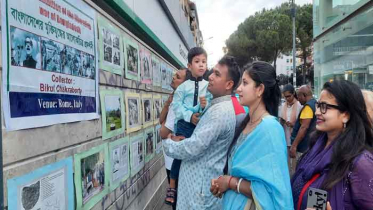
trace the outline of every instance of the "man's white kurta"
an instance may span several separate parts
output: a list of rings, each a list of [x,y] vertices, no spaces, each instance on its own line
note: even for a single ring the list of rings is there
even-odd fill
[[[231,100],[231,96],[229,95],[211,100],[211,104],[201,118],[191,137],[183,140],[180,142],[175,142],[169,139],[163,141],[164,152],[171,157],[182,160],[179,177],[177,204],[177,210],[183,210],[222,209],[221,200],[213,196],[210,192],[210,187],[211,179],[216,178],[223,173],[223,169],[225,165],[227,157],[227,151],[230,144],[233,139],[235,130],[236,120],[234,108]]]

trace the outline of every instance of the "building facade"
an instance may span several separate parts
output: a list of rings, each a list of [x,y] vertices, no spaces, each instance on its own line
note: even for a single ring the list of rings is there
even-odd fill
[[[293,56],[291,55],[287,55],[283,54],[279,56],[276,61],[276,72],[277,76],[282,75],[288,76],[290,77],[293,72]],[[302,59],[298,57],[296,57],[296,65],[297,67],[302,64]]]
[[[2,44],[0,72],[2,76],[2,135],[3,187],[4,209],[95,209],[126,209],[130,210],[147,209],[160,209],[164,202],[167,183],[167,179],[160,139],[158,133],[160,127],[158,119],[162,105],[172,91],[170,87],[172,75],[177,69],[187,66],[187,55],[190,48],[201,45],[202,35],[199,29],[197,9],[195,4],[187,0],[108,0],[104,1],[88,0],[3,0],[1,6],[6,13],[1,16]],[[16,104],[10,96],[14,93],[28,95],[27,99],[19,96]],[[22,77],[11,76],[15,70],[22,73]],[[17,88],[17,84],[22,84],[22,88]],[[31,110],[39,110],[38,114]]]
[[[369,0],[313,0],[314,7],[313,12],[314,36],[314,71],[315,95],[319,95],[321,89],[324,83],[328,81],[338,80],[342,79],[351,81],[357,84],[363,89],[373,90],[373,2]]]

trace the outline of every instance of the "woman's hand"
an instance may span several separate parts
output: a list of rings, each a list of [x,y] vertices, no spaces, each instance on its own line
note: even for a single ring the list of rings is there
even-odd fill
[[[227,175],[219,177],[216,181],[216,183],[218,187],[219,192],[223,194],[224,193],[228,190],[229,186],[228,187],[229,182],[229,178],[230,180],[231,176],[225,176]]]
[[[211,192],[213,196],[217,197],[221,197],[221,195],[218,195],[218,187],[216,183],[216,180],[218,179],[212,179],[211,182],[210,192]]]
[[[287,127],[292,128],[295,126],[289,121],[287,121],[286,124]]]
[[[230,176],[220,176],[220,177],[216,179],[212,179],[211,182],[210,192],[216,197],[221,198],[224,193],[228,190],[229,186],[228,187]]]

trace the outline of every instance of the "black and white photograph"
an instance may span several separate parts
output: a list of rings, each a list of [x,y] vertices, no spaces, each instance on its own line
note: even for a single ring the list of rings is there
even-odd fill
[[[143,101],[144,105],[144,116],[145,122],[147,122],[151,120],[151,101],[147,99]]]
[[[144,73],[144,77],[149,78],[151,77],[150,70],[149,60],[148,57],[143,57],[142,61],[143,63]]]
[[[161,110],[162,112],[161,96],[159,95],[154,95],[153,97],[154,113],[153,111],[154,115],[154,124],[158,123],[158,121],[160,116]]]
[[[106,29],[105,26],[102,30],[104,34],[103,50],[104,52],[104,61],[108,63],[109,65],[113,64],[117,66],[121,66],[121,60],[120,41],[120,37],[111,31],[112,30]]]
[[[111,170],[112,174],[112,182],[115,182],[114,183],[119,181],[129,174],[129,146],[128,139],[118,140],[119,144],[112,146],[111,147],[111,162],[112,166]],[[113,143],[116,144],[116,142]]]
[[[154,134],[155,136],[155,143],[156,153],[160,153],[161,151],[162,144],[162,140],[160,135],[160,131],[161,125],[160,126],[159,124],[155,126]]]
[[[104,45],[104,60],[107,62],[112,63],[112,53],[113,55],[112,47],[107,45]]]
[[[96,70],[95,69],[95,58],[94,56],[87,53],[82,53],[82,62],[83,76],[90,79],[95,79]]]
[[[62,44],[49,39],[43,38],[41,38],[41,42],[42,62],[42,69],[45,70],[55,72],[61,72],[62,67],[61,58],[63,56],[64,50],[64,45]]]
[[[157,87],[161,86],[161,69],[159,60],[153,55],[151,61],[152,72],[153,80],[152,79],[153,86],[157,86]]]
[[[138,161],[139,163],[143,162],[144,159],[143,154],[143,146],[144,148],[143,142],[138,142],[138,153],[139,157],[138,155]]]
[[[167,89],[168,84],[167,71],[167,64],[166,64],[162,62],[161,67],[161,79],[162,87],[163,89]]]
[[[36,181],[38,182],[23,187],[21,191],[21,197],[22,207],[26,210],[30,209],[30,210],[35,208],[40,198],[40,190],[41,192],[40,185],[40,180]],[[40,207],[39,205],[38,207]]]
[[[126,50],[126,59],[125,74],[127,79],[135,80],[138,81],[139,79],[140,72],[139,69],[140,65],[139,64],[139,52],[137,44],[127,40],[127,42],[125,46]]]
[[[119,66],[120,64],[120,52],[118,51],[119,52],[114,52],[113,61],[114,64]]]
[[[127,65],[128,71],[132,72],[137,74],[138,72],[138,50],[132,46],[131,45],[127,45],[127,61],[128,61]]]
[[[152,125],[153,125],[153,102],[152,95],[150,94],[144,94],[142,95],[142,99],[143,117],[143,126],[144,128],[149,126]]]
[[[153,72],[151,70],[151,56],[150,51],[145,48],[146,47],[141,47],[140,49],[141,67],[141,82],[144,84],[151,84],[152,82],[152,74]]]
[[[117,49],[118,50],[120,50],[120,38],[114,34],[112,34],[113,40],[113,47]]]
[[[136,99],[130,99],[128,100],[129,106],[129,122],[130,126],[138,125],[139,123],[139,117],[138,100]]]
[[[67,196],[66,185],[66,172],[64,168],[58,170],[48,171],[50,173],[45,173],[44,176],[36,178],[31,182],[27,182],[22,186],[18,186],[18,193],[20,201],[18,208],[7,208],[10,209],[35,210],[42,209],[66,209],[67,205],[67,201],[66,196]],[[30,180],[29,178],[26,179]],[[43,171],[46,172],[46,170]]]
[[[112,45],[112,33],[108,30],[106,28],[102,28],[102,31],[104,43],[110,46]]]
[[[141,129],[141,114],[140,112],[141,108],[140,95],[136,93],[132,93],[128,92],[125,94],[126,102],[126,114],[127,120],[126,118],[127,129],[127,133],[130,133],[137,130]]]
[[[144,151],[145,147],[144,142],[144,133],[142,132],[140,132],[135,135],[131,135],[130,138],[130,152],[131,172],[131,177],[132,177],[138,173],[144,166],[145,162]]]
[[[123,43],[120,29],[114,25],[110,21],[100,15],[98,19],[98,24],[100,29],[99,32],[100,32],[98,41],[99,59],[99,68],[103,70],[111,72],[116,74],[123,75],[124,64]]]
[[[154,139],[155,141],[154,134],[154,129],[155,128],[151,127],[147,129],[146,128],[144,136],[145,140],[145,162],[149,162],[154,156],[154,152],[155,148],[154,149],[155,144]]]
[[[83,76],[83,71],[81,58],[82,59],[81,51],[78,50],[69,46],[64,45],[66,46],[62,52],[61,61],[62,65],[61,66],[61,73],[69,74],[75,76]]]
[[[14,27],[10,27],[11,45],[11,66],[18,66],[36,69],[41,69],[41,58],[40,41],[40,37],[36,35],[20,29]]]

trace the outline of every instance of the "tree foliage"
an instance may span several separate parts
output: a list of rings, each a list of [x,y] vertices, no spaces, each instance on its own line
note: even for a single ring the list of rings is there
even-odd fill
[[[242,65],[255,60],[261,60],[269,62],[273,62],[275,67],[277,58],[282,54],[289,54],[292,49],[292,29],[291,8],[289,3],[284,3],[280,6],[269,10],[264,9],[247,18],[244,22],[239,25],[237,30],[226,41],[226,45],[228,50],[228,54],[235,56],[239,64]],[[296,31],[297,29],[297,49],[303,53],[301,55],[304,60],[311,54],[310,47],[312,40],[312,5],[309,4],[301,6],[297,6]]]

